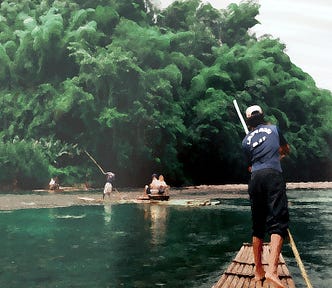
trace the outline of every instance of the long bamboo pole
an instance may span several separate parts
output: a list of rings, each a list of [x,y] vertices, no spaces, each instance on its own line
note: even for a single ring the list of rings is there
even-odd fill
[[[299,253],[296,246],[295,242],[289,229],[287,229],[289,237],[291,247],[296,260],[300,270],[303,278],[308,288],[313,288],[309,279]]]
[[[233,102],[235,108],[237,112],[238,116],[240,120],[244,130],[247,135],[249,132],[248,128],[242,115],[242,113],[241,113],[238,105],[236,99],[234,99]]]
[[[308,288],[313,288],[310,282],[309,278],[307,274],[304,266],[299,253],[296,246],[295,242],[290,231],[290,229],[287,229],[290,241],[290,244],[294,255],[302,275],[306,284]],[[244,129],[246,134],[250,133],[246,125],[243,117],[236,100],[234,98],[233,103],[234,105],[236,110]]]
[[[107,174],[102,168],[90,154],[85,150],[84,151],[86,154],[94,163],[100,170],[105,176]]]

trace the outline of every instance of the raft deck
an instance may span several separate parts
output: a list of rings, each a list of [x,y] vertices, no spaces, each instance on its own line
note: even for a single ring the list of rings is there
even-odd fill
[[[273,288],[275,287],[264,280],[262,281],[254,281],[254,259],[252,245],[247,243],[244,243],[237,255],[216,284],[212,288]],[[279,277],[283,284],[287,288],[295,288],[294,282],[290,274],[282,255],[280,255],[279,260],[278,269],[278,273]],[[262,262],[265,268],[268,264],[267,260],[269,255],[269,243],[263,243],[263,249]]]

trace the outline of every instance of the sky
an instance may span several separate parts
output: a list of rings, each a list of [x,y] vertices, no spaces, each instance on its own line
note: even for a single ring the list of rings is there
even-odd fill
[[[279,38],[281,42],[286,45],[286,53],[290,58],[292,62],[313,78],[319,88],[327,89],[332,91],[332,0],[258,0],[257,2],[261,5],[260,12],[257,19],[261,24],[256,25],[252,30],[258,36],[265,34],[269,34],[274,38]],[[217,9],[224,9],[231,3],[235,3],[239,4],[241,0],[211,0],[203,2],[208,2]],[[164,8],[170,4],[175,0],[154,0]]]

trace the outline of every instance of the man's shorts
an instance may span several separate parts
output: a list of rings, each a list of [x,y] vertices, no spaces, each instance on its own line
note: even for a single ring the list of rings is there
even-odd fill
[[[111,194],[112,190],[112,184],[108,182],[106,182],[106,185],[105,183],[103,194],[105,195],[109,194],[107,195]]]
[[[274,234],[278,234],[284,238],[287,236],[287,230],[289,221],[288,202],[286,192],[286,185],[282,176],[282,173],[273,169],[261,169],[263,170],[256,171],[252,173],[248,189],[251,203],[253,236],[263,239],[266,231],[269,235]]]

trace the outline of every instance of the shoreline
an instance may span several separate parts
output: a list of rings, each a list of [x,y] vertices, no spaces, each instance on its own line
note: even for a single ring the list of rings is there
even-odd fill
[[[138,200],[139,197],[143,196],[143,188],[120,188],[113,192],[110,198],[106,197],[104,202],[102,199],[103,188],[98,189],[86,190],[82,189],[78,190],[69,189],[71,190],[60,192],[50,192],[43,190],[44,192],[35,192],[19,194],[15,193],[0,194],[0,211],[6,211],[22,209],[50,208],[65,207],[80,205],[97,205],[110,204],[133,203],[150,203],[150,200]],[[171,187],[170,192],[171,200],[158,202],[161,204],[171,204],[178,203],[179,205],[194,206],[202,206],[211,205],[210,201],[214,199],[223,199],[248,198],[247,193],[247,184],[227,184],[223,185],[204,185],[180,187]],[[332,189],[332,182],[292,182],[287,184],[287,190]]]

